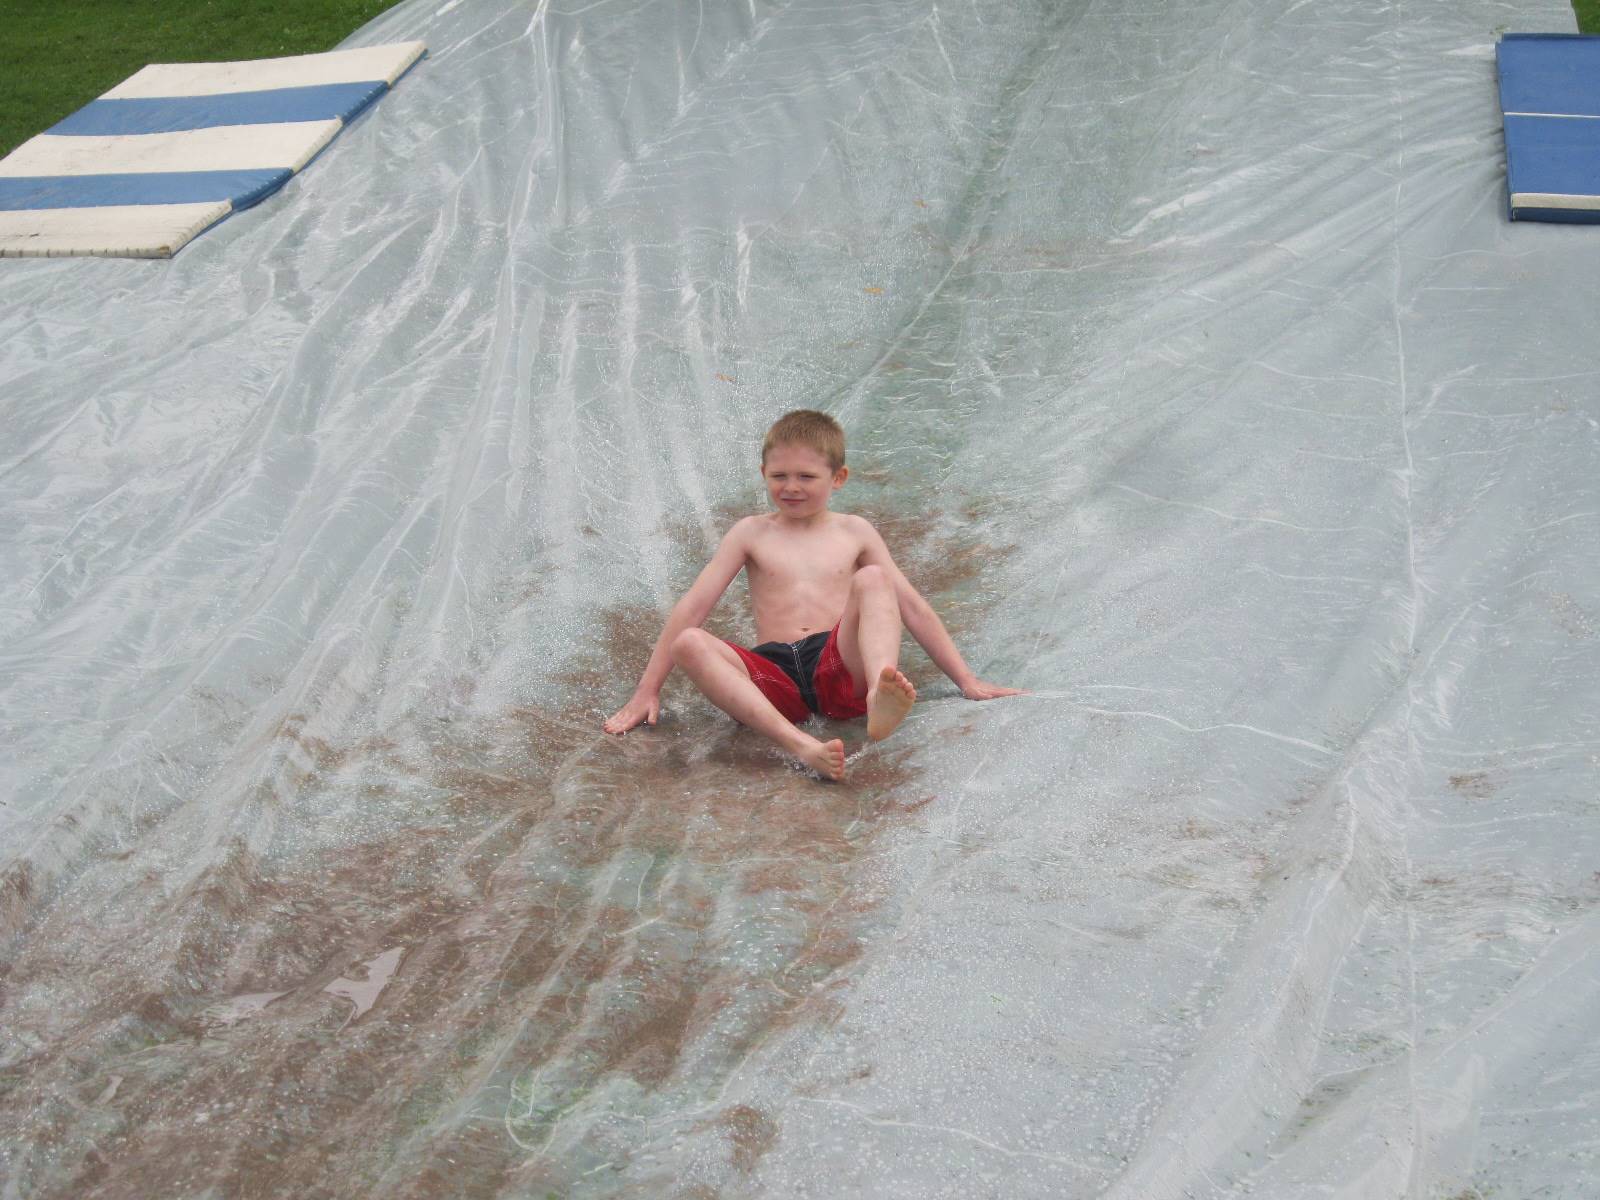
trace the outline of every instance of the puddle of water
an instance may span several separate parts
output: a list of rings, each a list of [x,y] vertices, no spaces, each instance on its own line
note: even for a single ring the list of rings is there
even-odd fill
[[[353,1004],[353,1011],[346,1020],[346,1024],[359,1018],[370,1010],[397,970],[403,953],[403,948],[393,948],[364,963],[366,978],[359,980],[343,978],[334,980],[323,988],[324,992],[347,999]]]

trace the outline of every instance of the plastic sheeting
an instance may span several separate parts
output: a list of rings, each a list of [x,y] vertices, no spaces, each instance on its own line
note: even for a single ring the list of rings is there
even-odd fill
[[[427,39],[433,60],[317,172],[168,263],[12,262],[0,298],[5,973],[0,1028],[6,1196],[1575,1197],[1593,1193],[1600,1071],[1600,576],[1593,231],[1507,223],[1492,38],[1512,12],[1488,0],[651,3],[413,1],[353,40]],[[986,677],[1032,688],[1029,698],[972,705],[909,654],[923,697],[902,733],[854,757],[845,785],[809,780],[678,687],[661,728],[611,741],[597,731],[730,513],[759,505],[755,446],[777,412],[822,405],[846,424],[855,471],[839,505],[872,515]],[[1518,7],[1519,28],[1571,29],[1563,3]]]

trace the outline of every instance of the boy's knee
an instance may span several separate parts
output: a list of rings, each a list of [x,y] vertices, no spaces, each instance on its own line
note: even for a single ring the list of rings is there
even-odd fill
[[[710,636],[702,628],[695,627],[682,630],[674,639],[669,648],[673,662],[679,666],[698,657],[703,651]]]
[[[861,591],[892,588],[892,582],[887,571],[882,566],[875,564],[868,564],[857,570],[852,579],[852,586]]]

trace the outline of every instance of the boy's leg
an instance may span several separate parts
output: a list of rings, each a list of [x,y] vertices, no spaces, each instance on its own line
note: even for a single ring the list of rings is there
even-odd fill
[[[876,565],[867,565],[855,573],[838,632],[839,651],[856,684],[856,695],[867,700],[868,736],[876,741],[888,736],[909,711],[915,698],[915,689],[897,667],[903,626],[893,581],[888,572]]]
[[[732,718],[763,735],[828,778],[841,779],[844,774],[844,751],[841,739],[822,743],[785,718],[756,686],[738,655],[719,639],[699,628],[691,628],[678,635],[671,646],[674,663],[685,672],[707,699]]]

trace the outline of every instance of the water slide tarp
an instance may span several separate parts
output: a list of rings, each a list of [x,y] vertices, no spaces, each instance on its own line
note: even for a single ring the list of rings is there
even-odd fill
[[[426,46],[415,42],[243,63],[152,64],[0,160],[0,257],[104,256],[169,257],[206,228],[276,192],[421,57]]]
[[[1510,215],[1512,219],[1600,223],[1600,36],[1510,34],[1498,42],[1497,59],[1504,123]]]
[[[6,263],[0,291],[0,547],[1,1193],[11,1197],[1193,1197],[1592,1197],[1600,1143],[1600,366],[1593,351],[1600,248],[1583,228],[1507,222],[1493,32],[1513,15],[1494,0],[1066,0],[722,2],[411,0],[360,32],[356,44],[426,39],[431,61],[319,166],[315,197],[234,218],[169,263],[43,259]],[[761,506],[755,447],[776,414],[802,404],[832,410],[850,433],[853,472],[838,505],[873,517],[981,673],[1032,695],[975,705],[908,652],[923,698],[900,734],[871,750],[850,727],[851,779],[828,787],[788,768],[679,685],[660,728],[610,740],[597,727],[626,697],[663,617],[733,514]],[[1564,2],[1529,0],[1518,28],[1571,30]],[[714,627],[750,635],[737,594]]]

